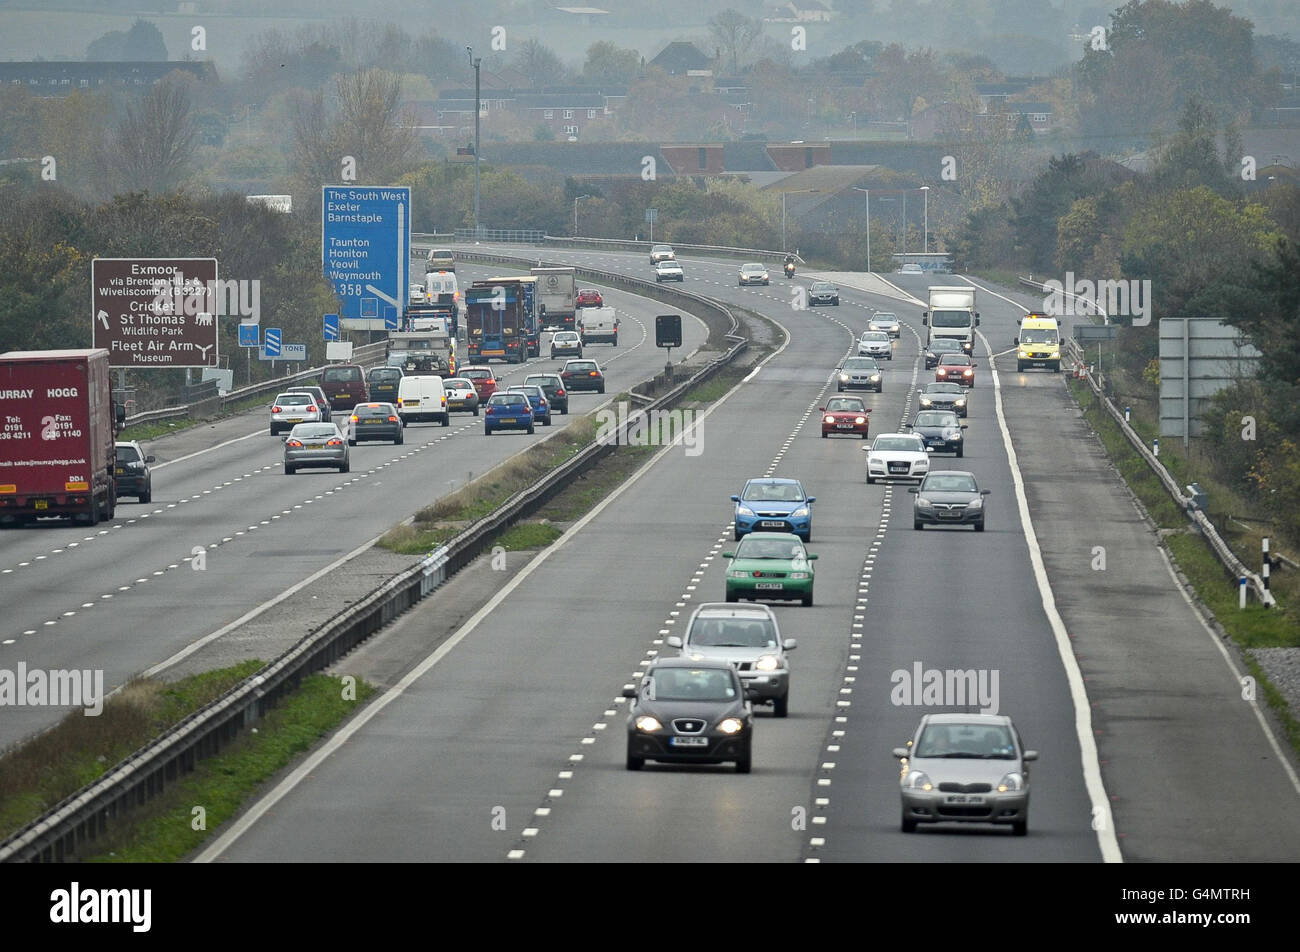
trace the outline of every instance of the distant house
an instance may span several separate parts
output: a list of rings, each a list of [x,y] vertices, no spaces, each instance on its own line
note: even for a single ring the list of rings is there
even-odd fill
[[[788,2],[772,8],[766,19],[770,22],[795,22],[799,23],[814,22],[829,22],[836,12],[817,0],[800,0],[800,2]]]
[[[25,86],[32,94],[43,97],[63,97],[75,90],[92,90],[146,88],[155,84],[171,73],[178,70],[192,74],[198,81],[210,83],[216,80],[215,68],[210,61],[87,62],[67,61],[11,62],[0,62],[0,83],[11,86]]]
[[[693,43],[681,41],[670,42],[657,56],[650,61],[650,65],[663,70],[670,75],[678,75],[708,77],[713,75],[713,61],[698,49]]]
[[[518,93],[511,107],[514,113],[531,126],[541,125],[564,137],[578,137],[586,123],[605,117],[606,111],[605,98],[598,92],[569,92],[565,93]]]
[[[562,137],[579,136],[587,123],[611,115],[627,97],[626,87],[585,86],[536,88],[500,88],[480,91],[481,124],[488,129],[498,117],[513,116],[533,127],[542,125]],[[458,137],[472,132],[474,121],[474,94],[472,89],[448,89],[442,91],[438,100],[406,103],[417,115],[417,130],[436,135]]]
[[[1054,110],[1052,104],[1045,102],[1007,102],[1000,107],[1000,111],[1006,118],[1009,126],[1014,127],[1019,125],[1022,115],[1034,133],[1038,134],[1051,131],[1053,127]]]
[[[602,24],[603,18],[610,16],[609,11],[593,7],[568,6],[555,8],[559,13],[563,14],[568,22],[573,25],[590,26]]]

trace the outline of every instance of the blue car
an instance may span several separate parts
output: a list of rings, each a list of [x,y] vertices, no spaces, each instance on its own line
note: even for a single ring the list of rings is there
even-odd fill
[[[546,426],[551,426],[552,420],[550,405],[543,389],[537,385],[518,385],[508,388],[507,392],[517,392],[525,395],[529,401],[533,412],[535,422],[540,422]]]
[[[534,433],[534,415],[528,399],[523,393],[506,391],[494,394],[484,407],[484,436],[490,436],[495,430],[514,429],[523,429],[530,434]]]
[[[751,531],[793,533],[808,543],[812,538],[812,506],[816,498],[807,496],[801,483],[795,479],[766,477],[747,480],[741,494],[729,497],[735,503],[734,522],[734,534],[736,541]]]

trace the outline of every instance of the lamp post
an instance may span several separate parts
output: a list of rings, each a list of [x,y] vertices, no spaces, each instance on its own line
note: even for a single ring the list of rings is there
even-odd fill
[[[866,230],[867,256],[866,260],[867,266],[867,272],[871,273],[870,234],[870,217],[869,194],[870,190],[866,188],[854,186],[853,189],[863,191],[866,202]]]
[[[929,186],[922,186],[924,202],[924,210],[923,253],[928,254],[928,196]]]
[[[467,50],[471,65],[475,73],[475,134],[474,157],[474,213],[473,218],[475,239],[479,238],[480,186],[480,124],[481,116],[480,93],[480,77],[481,57],[474,57],[472,47],[467,45]]]

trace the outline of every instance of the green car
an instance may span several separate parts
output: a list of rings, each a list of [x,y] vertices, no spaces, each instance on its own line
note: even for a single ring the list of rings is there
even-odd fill
[[[817,555],[807,553],[802,540],[793,533],[752,532],[742,538],[735,552],[723,553],[724,557],[732,561],[726,572],[725,597],[727,602],[735,602],[741,599],[800,599],[804,607],[813,605],[814,572],[811,563],[817,559]]]

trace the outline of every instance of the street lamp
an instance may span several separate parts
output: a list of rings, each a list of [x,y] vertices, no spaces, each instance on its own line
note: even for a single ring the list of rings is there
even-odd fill
[[[929,186],[922,186],[924,202],[924,210],[923,253],[928,254],[928,196]]]
[[[866,229],[867,251],[867,269],[868,275],[871,271],[870,238],[870,217],[869,194],[870,190],[866,188],[854,186],[853,189],[863,191],[866,202]]]
[[[476,240],[479,236],[480,188],[480,124],[481,116],[480,93],[480,70],[482,57],[474,57],[472,47],[467,46],[470,63],[475,73],[475,134],[474,157],[474,236]]]

